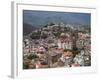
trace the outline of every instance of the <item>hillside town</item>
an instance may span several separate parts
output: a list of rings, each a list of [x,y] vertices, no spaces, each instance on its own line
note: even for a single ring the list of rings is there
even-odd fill
[[[77,25],[69,24],[65,24],[62,22],[60,23],[49,23],[44,26],[34,30],[30,34],[26,35],[23,36],[23,69],[32,69],[45,68],[49,68],[66,67],[80,67],[91,66],[91,34],[90,25],[86,25],[76,24]]]

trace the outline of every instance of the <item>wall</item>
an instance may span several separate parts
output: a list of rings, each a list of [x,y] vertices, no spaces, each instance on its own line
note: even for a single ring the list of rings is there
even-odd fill
[[[10,71],[11,69],[10,70],[11,65],[10,67],[11,61],[10,62],[11,58],[11,0],[1,0],[0,5],[0,80],[13,80],[10,77]],[[97,58],[98,64],[98,72],[94,74],[95,73],[85,74],[74,74],[72,75],[66,74],[62,76],[48,77],[42,78],[38,78],[38,80],[52,80],[50,79],[57,80],[92,80],[96,79],[94,80],[99,80],[100,76],[99,78],[100,72],[100,68],[99,70],[100,65],[99,60],[100,60],[99,55],[100,57],[99,49],[100,45],[99,47],[100,35],[99,37],[100,31],[99,31],[100,29],[99,24],[100,26],[99,20],[100,22],[100,9],[99,0],[25,0],[28,1],[34,1],[34,3],[49,4],[57,4],[61,5],[64,4],[68,4],[68,2],[73,2],[74,5],[78,4],[82,5],[95,6],[97,7],[97,25],[96,40],[95,38],[97,45],[95,48],[97,49],[95,49],[98,55],[98,60]],[[32,79],[20,79],[23,80],[32,80]],[[36,80],[34,78],[33,80]]]

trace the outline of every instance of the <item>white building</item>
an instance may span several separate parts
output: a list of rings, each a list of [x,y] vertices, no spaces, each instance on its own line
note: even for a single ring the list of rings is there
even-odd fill
[[[79,64],[80,66],[84,66],[85,65],[84,58],[82,55],[78,54],[79,55],[76,55],[74,59],[73,58],[74,64]]]
[[[65,33],[67,34],[62,33],[61,36],[61,37],[58,41],[58,46],[59,50],[60,48],[67,49],[72,49],[72,42],[69,34]]]

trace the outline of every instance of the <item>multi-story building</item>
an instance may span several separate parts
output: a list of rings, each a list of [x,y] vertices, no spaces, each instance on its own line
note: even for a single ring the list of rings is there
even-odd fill
[[[60,39],[58,39],[58,48],[68,49],[72,49],[72,43],[71,36],[67,33],[62,33],[60,37]]]

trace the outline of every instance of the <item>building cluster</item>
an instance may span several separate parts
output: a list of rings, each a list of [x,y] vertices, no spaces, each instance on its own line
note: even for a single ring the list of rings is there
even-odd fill
[[[76,28],[71,25],[66,25],[62,23],[58,24],[50,24],[45,27],[42,28],[38,30],[33,31],[36,32],[40,31],[40,37],[40,38],[36,39],[32,39],[28,38],[28,37],[23,40],[23,69],[30,69],[43,68],[47,68],[64,67],[69,67],[86,66],[91,66],[91,40],[90,32],[85,32],[85,29],[81,28],[80,30],[78,25],[78,29],[76,26]],[[48,36],[45,39],[44,37],[42,38],[41,36],[45,34],[46,35]],[[83,31],[78,31],[81,30]]]

